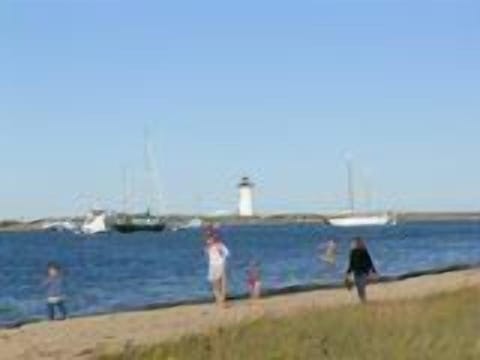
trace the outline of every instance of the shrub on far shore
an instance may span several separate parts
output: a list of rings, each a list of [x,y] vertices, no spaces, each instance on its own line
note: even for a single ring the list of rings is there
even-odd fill
[[[5,228],[20,225],[21,223],[20,221],[14,220],[1,220],[0,223],[0,228]]]

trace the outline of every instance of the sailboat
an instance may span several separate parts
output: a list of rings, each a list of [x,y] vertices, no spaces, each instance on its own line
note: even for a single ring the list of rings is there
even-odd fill
[[[145,162],[149,191],[149,195],[147,209],[145,213],[132,215],[128,214],[126,210],[123,215],[117,218],[113,223],[112,228],[117,231],[122,233],[145,232],[160,232],[166,230],[167,227],[165,221],[160,217],[152,214],[151,210],[153,207],[153,200],[159,196],[153,196],[156,193],[155,188],[154,170],[156,170],[153,159],[153,153],[147,130],[145,133]],[[125,197],[127,197],[126,182],[126,177],[125,180]]]
[[[355,204],[355,192],[353,174],[353,165],[351,159],[347,158],[348,191],[350,209],[347,213],[340,215],[333,216],[327,219],[328,223],[333,226],[342,227],[355,227],[378,226],[396,225],[396,218],[389,212],[381,213],[360,213],[356,211]]]
[[[165,222],[158,217],[154,216],[147,210],[146,214],[130,215],[125,215],[125,217],[116,221],[115,222],[112,227],[117,231],[121,233],[130,233],[143,231],[144,232],[160,232],[165,230],[166,226]]]

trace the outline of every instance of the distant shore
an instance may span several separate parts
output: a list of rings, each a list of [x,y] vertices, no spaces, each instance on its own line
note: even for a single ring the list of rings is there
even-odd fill
[[[163,217],[167,223],[177,224],[180,223],[186,223],[194,219],[200,219],[206,222],[215,222],[224,225],[271,225],[294,224],[310,223],[317,224],[326,224],[329,217],[333,216],[333,214],[327,214],[293,213],[291,214],[282,214],[260,215],[249,218],[244,218],[230,215],[220,216],[173,215],[167,215]],[[395,214],[396,218],[399,223],[412,222],[444,222],[465,221],[480,222],[480,212],[400,212]],[[20,232],[41,231],[46,223],[62,221],[72,221],[80,223],[84,220],[78,217],[74,218],[70,217],[58,217],[56,218],[48,218],[31,221],[13,220],[6,220],[0,221],[0,232]]]
[[[209,304],[182,306],[166,309],[125,313],[74,319],[58,323],[38,323],[11,330],[0,330],[0,342],[3,360],[18,359],[91,359],[101,353],[120,350],[128,345],[151,345],[162,341],[176,339],[180,336],[197,333],[202,333],[210,329],[232,325],[262,317],[281,317],[311,309],[327,309],[357,303],[356,296],[344,289],[332,289],[328,290],[316,290],[275,296],[263,299],[260,303],[261,311],[254,311],[246,301],[236,301],[228,310],[220,310]],[[465,288],[480,286],[480,269],[454,271],[432,275],[426,275],[370,286],[370,299],[374,302],[390,301],[408,299],[418,299],[441,293],[450,292]]]

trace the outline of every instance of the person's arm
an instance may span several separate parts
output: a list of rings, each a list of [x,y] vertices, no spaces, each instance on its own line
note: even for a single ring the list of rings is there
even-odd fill
[[[230,256],[230,252],[227,247],[223,244],[222,245],[222,252],[223,256],[225,259],[229,257]]]
[[[346,272],[347,275],[351,274],[353,270],[353,251],[350,252],[349,260],[349,264],[348,268]]]
[[[40,286],[44,289],[48,287],[50,283],[50,279],[49,278],[45,278],[44,280],[43,278],[40,284]]]
[[[375,274],[377,274],[377,271],[375,267],[371,257],[368,251],[366,251],[366,254],[370,271],[371,272]]]

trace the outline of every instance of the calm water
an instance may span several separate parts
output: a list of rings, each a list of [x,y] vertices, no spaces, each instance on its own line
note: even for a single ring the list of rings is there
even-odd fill
[[[40,286],[47,261],[57,261],[65,268],[69,312],[78,315],[113,311],[155,304],[209,297],[206,262],[202,248],[203,242],[200,231],[191,230],[175,233],[119,235],[114,233],[92,237],[79,236],[65,233],[28,233],[0,234],[0,324],[27,320],[44,316],[44,293]],[[261,264],[263,279],[266,288],[275,289],[297,284],[328,283],[339,281],[344,271],[351,237],[358,232],[367,238],[369,247],[381,275],[397,275],[413,271],[437,268],[458,264],[476,264],[480,262],[480,223],[409,224],[368,230],[338,229],[314,225],[226,227],[221,230],[225,241],[232,252],[229,269],[231,289],[235,294],[245,293],[245,270],[250,260],[256,258]],[[339,254],[336,266],[330,267],[318,260],[317,249],[331,235],[339,240]]]

